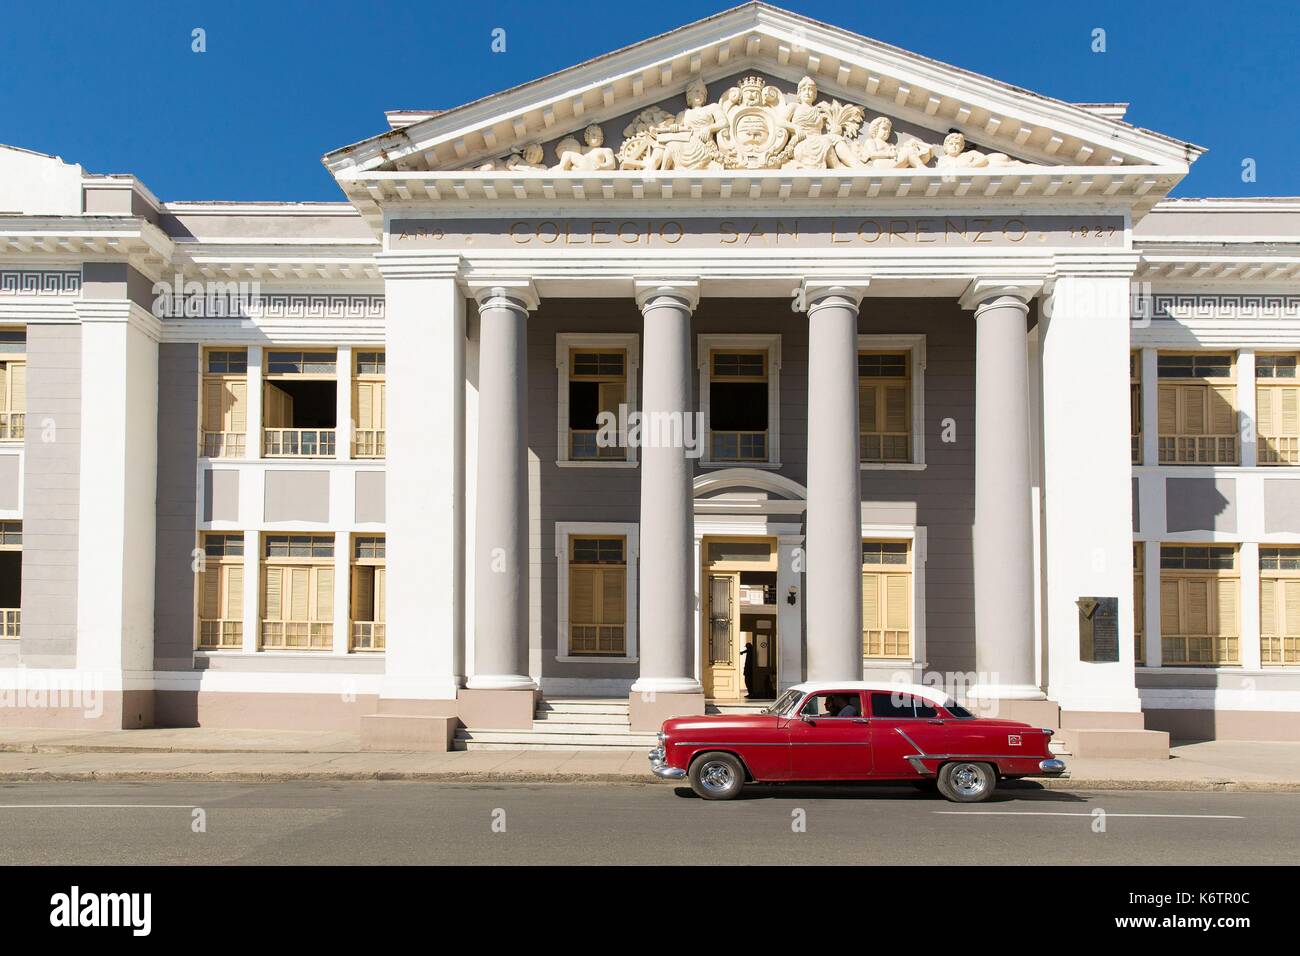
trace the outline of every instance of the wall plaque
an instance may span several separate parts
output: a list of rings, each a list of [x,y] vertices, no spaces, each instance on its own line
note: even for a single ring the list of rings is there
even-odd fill
[[[1085,662],[1119,662],[1119,640],[1118,597],[1085,596],[1078,599],[1080,636],[1079,635],[1080,659]]]

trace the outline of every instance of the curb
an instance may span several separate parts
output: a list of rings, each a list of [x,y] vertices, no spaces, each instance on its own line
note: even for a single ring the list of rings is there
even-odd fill
[[[261,783],[346,781],[399,781],[441,783],[535,784],[586,783],[668,786],[684,786],[680,781],[659,780],[650,776],[603,773],[490,772],[404,771],[381,770],[371,771],[306,770],[298,771],[186,771],[112,770],[90,771],[33,771],[0,771],[0,783],[29,782],[159,782],[163,781]],[[1165,780],[1095,779],[1068,779],[1033,781],[1041,789],[1062,790],[1226,792],[1300,792],[1300,781]],[[1025,789],[1023,784],[1006,790]]]

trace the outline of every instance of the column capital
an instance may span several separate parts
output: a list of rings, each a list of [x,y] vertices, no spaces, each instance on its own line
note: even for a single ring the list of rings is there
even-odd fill
[[[657,278],[637,279],[634,283],[636,301],[643,312],[659,297],[669,297],[685,301],[689,310],[693,312],[698,305],[700,294],[700,283],[697,277],[678,277],[674,278]]]
[[[997,277],[979,277],[972,280],[958,300],[963,310],[975,310],[994,299],[1001,297],[1011,297],[1021,300],[1025,305],[1043,290],[1045,283],[1045,276],[1001,276]]]
[[[812,312],[814,306],[823,300],[832,297],[851,300],[854,308],[858,307],[870,284],[870,278],[862,275],[853,277],[826,277],[804,278],[800,286],[800,298],[801,306],[798,311]]]
[[[480,309],[495,307],[535,311],[541,301],[532,279],[471,279],[465,283],[469,291],[474,297]]]

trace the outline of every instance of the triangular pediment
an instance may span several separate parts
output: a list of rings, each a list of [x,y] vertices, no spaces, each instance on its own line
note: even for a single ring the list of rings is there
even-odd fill
[[[1121,110],[1061,102],[764,4],[753,2],[479,101],[429,115],[409,110],[410,123],[325,156],[325,163],[340,180],[375,173],[544,169],[559,174],[642,169],[643,159],[664,162],[665,152],[676,152],[669,169],[813,169],[860,162],[865,169],[889,168],[888,153],[870,133],[871,121],[884,116],[892,122],[890,145],[902,151],[899,167],[934,168],[942,162],[944,139],[954,129],[966,140],[949,166],[978,168],[1014,162],[1057,167],[1161,167],[1178,176],[1202,152],[1201,148],[1124,123]],[[805,76],[816,83],[816,114],[799,110],[798,85]],[[688,90],[701,81],[708,90],[705,103],[687,104]],[[771,143],[772,127],[784,124],[793,131],[785,143]],[[800,151],[788,141],[819,136]],[[640,141],[630,144],[638,118],[643,119]],[[688,109],[704,109],[713,116],[685,115]],[[927,153],[906,144],[913,141],[930,148]]]

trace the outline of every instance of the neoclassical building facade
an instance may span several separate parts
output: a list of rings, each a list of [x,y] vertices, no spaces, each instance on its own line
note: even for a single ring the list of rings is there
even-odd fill
[[[942,682],[971,704],[1055,726],[1073,753],[1160,754],[1174,738],[1300,739],[1300,199],[1167,199],[1203,148],[1125,123],[1125,105],[1062,102],[754,2],[457,109],[388,113],[388,130],[323,157],[346,199],[336,203],[162,203],[133,175],[95,175],[53,157],[0,147],[0,723],[360,728],[373,745],[581,743],[606,731],[632,740],[667,716],[769,698],[802,679],[897,678]],[[566,736],[538,733],[561,714]]]

